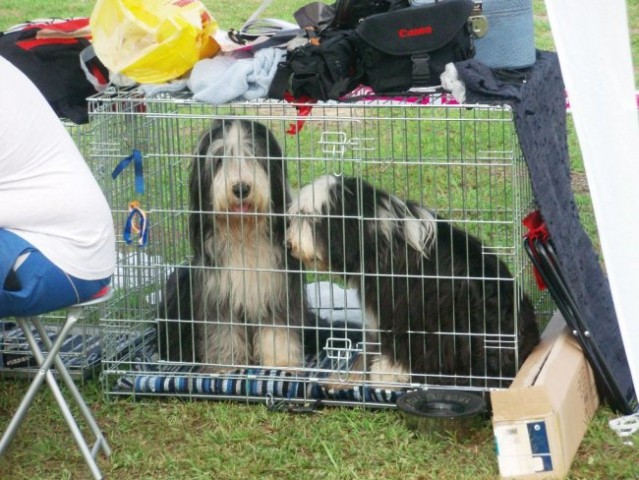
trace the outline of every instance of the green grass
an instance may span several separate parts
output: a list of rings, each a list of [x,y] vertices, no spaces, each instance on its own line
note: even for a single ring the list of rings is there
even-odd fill
[[[108,479],[214,479],[277,478],[366,479],[370,478],[443,479],[492,479],[498,476],[491,425],[487,423],[460,441],[448,438],[419,436],[406,428],[398,412],[391,410],[372,411],[355,408],[327,408],[313,415],[291,415],[269,411],[264,405],[157,398],[136,402],[125,399],[105,400],[98,379],[83,384],[82,391],[114,450],[110,459],[99,458],[99,465]],[[55,479],[88,478],[89,473],[49,392],[40,393],[7,454],[0,459],[0,479]],[[617,415],[606,407],[601,407],[593,419],[572,466],[569,480],[627,480],[639,478],[636,449],[622,444],[606,423]],[[0,30],[19,22],[36,18],[89,15],[94,2],[79,0],[3,0],[0,6]],[[238,27],[261,0],[243,1],[205,1],[222,28]],[[27,382],[4,379],[0,376],[0,432],[6,427],[27,387]],[[553,43],[542,1],[535,0],[536,43],[539,48],[552,49]],[[638,37],[639,0],[627,0],[631,21],[634,66],[639,66],[639,44]],[[587,229],[595,239],[596,233],[587,187],[582,186],[576,195]],[[296,7],[308,2],[296,0],[275,2],[264,15],[290,20]],[[575,175],[583,177],[584,169],[575,135],[571,127],[569,138],[572,166]]]
[[[446,437],[418,435],[406,427],[397,411],[372,411],[349,408],[327,408],[311,415],[296,415],[269,411],[264,405],[200,401],[186,402],[175,399],[154,399],[139,403],[123,400],[103,402],[97,383],[84,385],[83,392],[114,450],[109,460],[100,457],[99,464],[106,478],[127,480],[146,479],[240,479],[253,478],[276,479],[434,479],[485,480],[496,478],[497,469],[491,425],[487,422],[459,441]],[[47,391],[41,393],[7,454],[0,463],[0,478],[18,480],[80,478],[88,478],[88,472],[59,413],[51,395]],[[624,446],[606,424],[615,414],[606,408],[600,408],[591,424],[568,477],[573,480],[607,480],[636,479],[639,475],[634,447]],[[26,382],[3,381],[0,399],[0,419],[9,419],[26,387]]]

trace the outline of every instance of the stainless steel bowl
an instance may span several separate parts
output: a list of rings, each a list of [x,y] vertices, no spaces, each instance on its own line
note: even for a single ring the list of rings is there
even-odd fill
[[[402,413],[409,427],[423,434],[430,434],[434,433],[461,438],[472,430],[480,427],[487,417],[487,406],[483,397],[473,392],[439,389],[409,391],[397,399],[397,407]]]

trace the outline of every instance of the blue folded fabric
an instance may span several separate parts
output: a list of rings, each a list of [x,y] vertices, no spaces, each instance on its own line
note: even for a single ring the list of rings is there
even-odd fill
[[[251,100],[266,97],[279,63],[285,55],[285,51],[277,48],[266,48],[255,52],[254,56],[240,58],[230,54],[220,54],[210,59],[200,60],[194,67],[188,81],[188,87],[193,93],[193,98],[199,101],[216,105],[242,100]]]

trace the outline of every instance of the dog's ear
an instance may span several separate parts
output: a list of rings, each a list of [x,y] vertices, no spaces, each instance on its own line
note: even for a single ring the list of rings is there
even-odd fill
[[[194,153],[198,157],[205,157],[212,142],[214,138],[219,138],[222,136],[224,128],[224,124],[222,120],[213,120],[208,129],[203,132],[200,137],[196,148]]]
[[[424,256],[428,256],[435,237],[436,222],[433,214],[428,210],[413,203],[406,203],[397,197],[378,190],[376,194],[376,226],[383,240],[391,244],[394,237],[398,237],[410,247]]]
[[[268,172],[271,185],[271,194],[272,208],[277,213],[285,212],[292,200],[292,196],[287,178],[287,165],[286,160],[283,156],[282,150],[272,131],[262,124],[257,122],[252,122],[251,126],[256,157],[263,159],[268,167]]]
[[[264,132],[263,137],[266,141],[266,151],[269,158],[283,158],[282,150],[279,143],[275,137],[272,131],[265,126],[261,124],[259,124],[261,128]]]
[[[403,230],[406,242],[425,256],[428,257],[436,238],[436,230],[437,226],[436,219],[433,213],[427,209],[415,204],[410,203],[405,205],[407,210],[406,219]]]
[[[221,137],[224,129],[224,123],[220,120],[215,120],[210,126],[200,137],[193,156],[190,178],[189,198],[191,213],[189,217],[189,236],[194,254],[196,258],[201,258],[204,252],[202,250],[202,236],[204,231],[208,231],[211,235],[213,231],[207,223],[211,222],[210,218],[201,212],[210,210],[210,186],[212,182],[213,173],[211,169],[206,167],[210,147],[213,141]]]

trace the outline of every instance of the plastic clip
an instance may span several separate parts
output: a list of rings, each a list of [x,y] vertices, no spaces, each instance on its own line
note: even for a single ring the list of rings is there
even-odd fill
[[[282,412],[298,414],[307,414],[316,413],[322,401],[319,399],[311,403],[298,404],[287,400],[275,400],[272,394],[267,394],[266,399],[266,406],[269,411]]]
[[[639,430],[639,413],[633,414],[617,418],[609,421],[609,426],[618,436],[623,438],[632,436],[634,434]]]
[[[131,201],[129,204],[129,214],[126,220],[123,233],[123,239],[127,244],[131,244],[133,241],[133,235],[138,235],[138,246],[143,247],[148,243],[148,216],[146,212],[142,210],[139,201]]]

